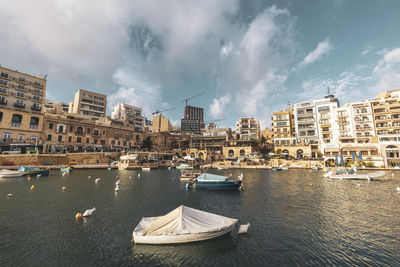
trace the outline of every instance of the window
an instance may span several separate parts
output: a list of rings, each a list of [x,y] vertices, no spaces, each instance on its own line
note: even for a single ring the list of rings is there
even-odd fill
[[[0,96],[0,104],[6,105],[7,103],[7,101],[5,97],[4,96]]]
[[[47,137],[47,141],[51,141],[52,139],[52,135],[50,133]]]
[[[2,140],[12,139],[12,134],[10,133],[3,133],[2,138],[4,139]]]
[[[6,91],[6,88],[0,88],[0,93],[6,93],[7,89]]]
[[[103,129],[102,134],[105,135],[106,133],[105,129],[104,131]]]
[[[23,92],[19,92],[18,90],[17,95],[17,97],[24,97],[24,93]]]
[[[42,99],[38,96],[33,96],[33,100],[38,101],[40,101]]]
[[[77,137],[77,142],[80,143],[81,143],[81,137]]]
[[[20,85],[19,83],[18,88],[19,89],[24,89],[25,88],[24,85]]]
[[[72,142],[72,137],[70,135],[68,138],[68,142]]]
[[[5,85],[9,84],[8,83],[7,81],[3,80],[0,79],[0,84]]]
[[[3,113],[4,112],[0,112],[0,123],[2,121]]]
[[[38,129],[39,122],[39,118],[37,117],[31,117],[30,122],[30,128],[33,129]]]
[[[25,82],[25,78],[19,77],[19,81],[21,82]]]
[[[19,135],[18,137],[18,141],[21,142],[24,140],[24,136],[23,135]]]
[[[0,76],[6,78],[8,78],[8,74],[3,72],[1,72]]]
[[[115,140],[112,140],[111,143],[111,145],[115,145]]]
[[[32,142],[36,142],[37,140],[37,136],[32,136],[31,139]]]
[[[60,134],[58,137],[58,142],[62,142],[62,136]]]
[[[49,123],[49,129],[53,129],[53,123]]]
[[[64,132],[64,125],[59,125],[58,128],[58,132]]]
[[[22,115],[18,114],[13,114],[12,117],[11,126],[14,127],[20,127],[21,125],[22,119]]]
[[[69,128],[69,131],[72,132],[73,132],[73,128],[72,124]]]
[[[86,143],[89,143],[89,138],[86,138]]]
[[[87,133],[90,133],[91,131],[91,129],[89,128],[87,128]]]

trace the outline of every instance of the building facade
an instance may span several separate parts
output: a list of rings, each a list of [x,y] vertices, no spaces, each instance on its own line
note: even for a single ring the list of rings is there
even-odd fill
[[[96,119],[106,115],[106,109],[107,99],[106,95],[97,93],[91,91],[80,89],[75,94],[74,101],[69,103],[69,113],[78,114],[88,116]]]
[[[236,134],[239,140],[255,140],[259,138],[260,134],[260,127],[259,123],[256,119],[249,117],[243,117],[236,121]]]
[[[28,151],[32,151],[41,145],[41,136],[43,121],[43,110],[45,98],[46,84],[46,76],[35,76],[0,66],[0,134],[1,138],[0,147],[1,152],[13,150]]]
[[[139,132],[143,132],[144,130],[145,118],[142,114],[142,108],[141,108],[126,104],[120,104],[116,106],[115,105],[114,109],[111,114],[111,118],[117,120],[121,120],[126,121],[131,125],[132,125],[135,131]]]
[[[204,120],[204,109],[202,108],[191,106],[189,105],[185,107],[184,112],[184,116],[181,120],[181,131],[184,132],[195,133],[199,134],[201,130],[205,127]]]

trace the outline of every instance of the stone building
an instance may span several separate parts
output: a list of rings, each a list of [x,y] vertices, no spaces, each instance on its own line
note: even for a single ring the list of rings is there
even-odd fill
[[[35,76],[0,66],[0,134],[1,138],[0,147],[1,152],[12,150],[16,152],[21,151],[24,153],[27,151],[32,151],[41,145],[41,136],[43,121],[43,110],[46,87],[46,76]]]
[[[74,101],[69,103],[69,113],[78,114],[88,116],[96,119],[102,117],[106,115],[106,111],[107,99],[106,95],[86,90],[80,89],[75,94]]]
[[[238,139],[245,140],[255,140],[259,138],[260,134],[260,126],[258,121],[254,118],[247,117],[243,117],[236,121],[236,134],[238,138]]]
[[[43,129],[44,151],[51,153],[56,152],[72,152],[115,151],[127,151],[141,148],[144,136],[142,132],[135,132],[132,126],[126,124],[122,121],[110,119],[109,117],[102,117],[97,120],[92,120],[86,116],[74,114],[55,114],[47,113],[45,115]]]
[[[131,125],[133,126],[135,131],[142,132],[144,131],[145,123],[145,118],[142,114],[142,108],[141,108],[126,104],[119,104],[114,107],[114,109],[111,114],[111,118],[117,120],[121,120],[126,121]]]

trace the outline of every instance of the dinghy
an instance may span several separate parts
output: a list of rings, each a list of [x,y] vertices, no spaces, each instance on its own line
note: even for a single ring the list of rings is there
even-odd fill
[[[96,209],[97,208],[91,208],[93,209],[89,209],[84,212],[83,217],[86,217],[91,216]]]
[[[231,232],[237,223],[237,219],[222,216],[188,207],[182,205],[174,210],[163,216],[155,217],[144,217],[135,228],[133,232],[133,242],[140,244],[170,244],[194,242],[211,239]]]
[[[326,178],[334,179],[353,180],[371,180],[381,178],[385,176],[385,172],[383,171],[374,172],[368,173],[362,173],[352,172],[354,173],[346,172],[336,173],[332,171],[330,171],[323,176]]]
[[[20,177],[24,174],[22,172],[9,170],[3,169],[0,172],[0,178],[9,178]]]

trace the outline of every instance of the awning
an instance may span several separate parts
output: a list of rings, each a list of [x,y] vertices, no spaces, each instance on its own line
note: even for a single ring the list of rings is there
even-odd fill
[[[373,146],[366,146],[362,147],[358,146],[353,146],[349,147],[344,147],[343,146],[342,151],[363,151],[374,150],[378,150],[378,148]]]
[[[327,152],[339,152],[339,148],[325,148],[324,150],[325,154]]]

